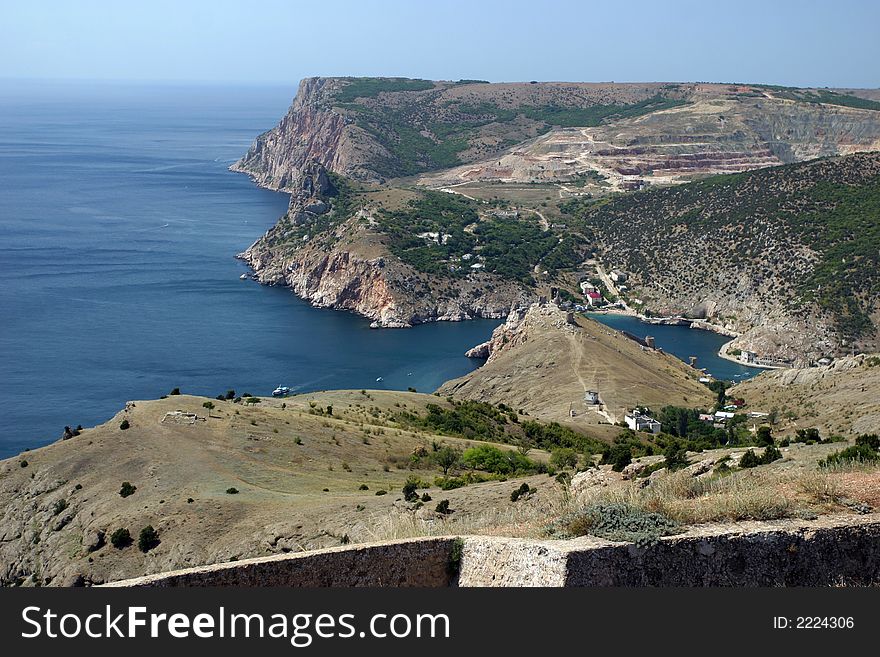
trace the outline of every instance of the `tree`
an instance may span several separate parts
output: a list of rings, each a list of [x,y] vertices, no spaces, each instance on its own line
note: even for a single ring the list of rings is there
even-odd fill
[[[126,419],[124,419],[120,424],[119,428],[121,429],[119,430],[126,430],[130,428],[130,422]]]
[[[558,448],[551,451],[550,463],[555,469],[560,470],[570,467],[573,468],[577,466],[578,456],[574,449],[568,448]]]
[[[771,446],[775,444],[775,442],[771,432],[771,428],[768,426],[762,426],[757,429],[756,438],[756,444],[760,446]]]
[[[208,401],[202,404],[203,407],[206,408],[209,412],[215,408],[214,402]]]
[[[665,458],[665,462],[664,464],[669,472],[681,469],[688,466],[689,462],[686,455],[686,450],[677,444],[670,444],[664,452]]]
[[[142,528],[139,534],[138,547],[144,553],[157,546],[160,542],[158,533],[151,525],[145,526],[147,527]]]
[[[121,488],[119,493],[121,497],[125,498],[133,494],[137,490],[136,486],[132,485],[130,482],[126,481],[122,483]]]
[[[173,396],[179,395],[181,394],[179,386],[172,389],[172,390],[169,394]]]
[[[433,456],[435,461],[442,471],[444,476],[447,476],[450,469],[454,468],[459,462],[461,455],[459,451],[454,448],[445,445],[436,451]]]
[[[132,543],[132,541],[129,530],[125,528],[116,529],[111,535],[110,541],[113,546],[118,549],[123,549]]]

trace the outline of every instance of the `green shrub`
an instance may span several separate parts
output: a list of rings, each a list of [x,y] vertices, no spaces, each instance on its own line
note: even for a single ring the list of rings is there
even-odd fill
[[[435,511],[440,514],[445,515],[451,513],[449,506],[449,499],[444,499],[439,502],[436,506]]]
[[[233,495],[239,493],[238,489],[234,487],[231,487],[226,489],[226,493],[229,494]]]
[[[126,481],[121,484],[119,495],[124,498],[134,494],[137,489],[138,488],[130,483],[130,482]]]
[[[535,464],[521,453],[509,450],[502,450],[496,447],[488,445],[480,445],[465,450],[462,456],[462,463],[469,468],[500,474],[509,474],[522,471],[530,472],[535,470]]]
[[[569,468],[573,468],[577,466],[578,456],[575,450],[571,448],[560,447],[552,450],[550,460],[551,465],[558,470]]]
[[[27,460],[21,460],[19,464],[21,468],[25,468],[28,467],[29,463]]]
[[[532,488],[526,483],[522,483],[520,487],[516,489],[511,493],[510,500],[513,502],[515,502],[522,498],[526,497],[534,493],[536,489]]]
[[[128,546],[133,542],[128,529],[124,528],[119,528],[112,533],[110,539],[111,545],[118,549],[122,549]]]
[[[150,525],[149,525],[141,529],[138,540],[138,547],[140,551],[145,553],[157,546],[160,542],[158,532]]]
[[[213,410],[215,407],[214,403],[210,401],[207,401],[202,404],[203,408],[205,408],[209,411]]]
[[[741,458],[738,465],[742,468],[751,468],[756,467],[762,464],[761,458],[757,456],[753,449],[748,449],[745,453]]]
[[[855,445],[838,451],[831,454],[825,459],[818,462],[821,467],[828,467],[838,465],[843,465],[849,463],[868,463],[880,460],[880,438],[875,434],[864,434],[857,436]]]
[[[688,466],[689,462],[686,454],[686,450],[677,444],[673,443],[668,446],[664,452],[665,458],[663,465],[670,472],[682,469]]]
[[[120,430],[125,430],[129,429],[131,425],[130,424],[128,420],[129,419],[124,419],[120,424],[119,426]]]
[[[418,478],[411,474],[407,479],[402,488],[402,491],[405,501],[410,502],[414,502],[418,500],[417,488],[418,488],[421,482]]]
[[[770,427],[766,426],[762,426],[757,429],[756,438],[756,444],[759,446],[770,446],[775,444],[774,437],[773,439]]]
[[[375,493],[376,496],[382,496],[387,494],[387,491],[383,489],[379,489],[381,490],[377,490]]]
[[[172,389],[172,391],[168,394],[171,395],[179,395],[181,394],[179,386]]]
[[[460,477],[437,477],[433,483],[444,491],[463,487],[467,485],[467,481]]]
[[[588,534],[614,541],[631,542],[641,547],[646,547],[656,542],[661,537],[675,534],[680,531],[676,523],[667,517],[657,513],[648,512],[623,503],[596,503],[567,515],[549,528],[548,533],[562,537],[576,537]]]
[[[782,459],[783,457],[779,449],[772,444],[767,446],[761,458],[762,464],[768,464],[774,461]]]
[[[359,490],[364,491],[369,490],[369,487],[365,484],[361,484],[358,489]]]
[[[426,491],[421,497],[421,501],[424,502],[428,502],[432,500],[432,498]]]

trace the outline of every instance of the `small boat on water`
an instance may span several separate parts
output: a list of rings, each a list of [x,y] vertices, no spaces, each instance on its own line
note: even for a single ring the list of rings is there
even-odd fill
[[[239,276],[240,280],[246,280],[248,277],[249,276],[245,273],[244,273]]]
[[[382,382],[384,380],[381,376],[376,379],[376,382]]]
[[[283,397],[289,395],[291,391],[290,387],[280,385],[271,393],[275,397]]]

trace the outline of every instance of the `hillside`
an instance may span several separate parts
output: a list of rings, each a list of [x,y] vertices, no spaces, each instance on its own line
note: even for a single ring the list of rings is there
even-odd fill
[[[880,154],[857,154],[713,178],[708,180],[616,198],[607,202],[583,205],[573,213],[583,222],[581,230],[592,231],[598,244],[599,258],[606,266],[625,270],[629,275],[627,297],[643,302],[635,306],[656,315],[684,315],[708,320],[743,333],[731,347],[755,351],[760,355],[804,364],[807,359],[848,352],[850,348],[871,349],[877,345],[878,296],[880,289]]]
[[[736,232],[719,240],[710,226],[691,232],[703,241],[682,255],[679,242],[633,211],[646,197],[615,199],[618,193],[649,187],[663,188],[716,174],[741,172],[809,159],[880,148],[880,106],[869,93],[744,85],[702,84],[527,83],[441,82],[395,78],[310,78],[303,80],[288,113],[276,127],[259,136],[247,154],[230,168],[250,175],[258,184],[291,193],[290,208],[272,229],[241,254],[261,283],[286,286],[313,305],[354,311],[385,327],[404,327],[430,321],[504,317],[512,306],[528,303],[558,287],[577,302],[579,280],[602,277],[595,264],[633,269],[646,310],[704,316],[746,335],[733,347],[753,349],[763,357],[797,362],[871,343],[871,283],[840,279],[834,258],[870,254],[874,244],[868,236],[865,253],[852,251],[850,227],[837,221],[826,245],[816,213],[831,211],[869,213],[870,195],[837,203],[818,188],[798,235],[799,247],[781,245],[775,225],[768,227],[770,246],[799,267],[791,284],[756,269],[756,253],[745,256]],[[751,200],[779,196],[774,175],[808,175],[812,169],[752,178]],[[864,171],[851,185],[869,185],[874,160],[854,158],[847,167]],[[718,201],[739,217],[750,213],[749,199],[730,197]],[[643,228],[658,231],[645,234],[646,254],[634,245]],[[676,204],[703,187],[697,186],[670,198]],[[808,288],[823,284],[813,308]],[[704,274],[700,268],[704,251],[713,255]],[[841,173],[840,184],[848,184],[854,173]],[[668,292],[688,279],[685,292]]]
[[[653,83],[568,83],[558,82],[490,84],[478,81],[441,82],[396,78],[304,78],[289,111],[278,126],[258,137],[251,149],[233,168],[251,175],[262,185],[277,189],[296,189],[300,171],[314,160],[333,172],[356,180],[377,182],[486,160],[513,149],[529,161],[528,148],[523,153],[519,144],[557,130],[615,127],[594,132],[586,129],[574,143],[548,147],[555,153],[545,170],[534,178],[557,180],[591,169],[587,162],[566,162],[573,158],[614,156],[607,169],[641,168],[637,175],[682,169],[694,173],[728,170],[726,160],[737,170],[875,148],[880,140],[880,103],[845,93],[752,85]],[[466,178],[525,178],[498,172],[488,177],[483,164]]]
[[[584,317],[573,317],[573,323],[568,321],[567,314],[552,305],[542,306],[535,304],[525,311],[513,311],[506,324],[496,329],[489,343],[478,348],[489,356],[486,364],[468,375],[445,383],[438,392],[458,398],[475,399],[496,403],[501,400],[542,420],[563,422],[576,427],[587,427],[601,423],[622,422],[624,413],[637,406],[660,407],[666,405],[688,407],[711,406],[715,395],[698,380],[700,373],[668,354],[644,347],[622,334]],[[589,405],[584,402],[586,391],[598,391],[601,405]],[[616,436],[617,430],[607,426],[607,437]]]
[[[730,395],[745,399],[749,407],[769,413],[774,411],[778,419],[774,431],[791,435],[798,429],[817,428],[823,436],[834,435],[852,436],[858,434],[880,433],[880,355],[859,355],[852,357],[843,357],[829,365],[796,370],[766,372],[731,389]]]
[[[332,391],[251,404],[214,400],[210,411],[203,406],[207,399],[182,395],[159,400],[131,402],[109,422],[53,444],[0,462],[0,581],[4,583],[68,585],[106,581],[194,565],[387,538],[419,519],[480,531],[481,523],[498,528],[529,509],[546,505],[553,480],[521,473],[539,492],[513,507],[509,494],[521,481],[493,481],[490,473],[455,464],[449,474],[490,479],[451,490],[440,490],[434,482],[443,472],[429,457],[436,445],[462,450],[477,443],[461,436],[474,434],[464,426],[436,429],[436,418],[457,417],[450,402],[431,395],[375,391]],[[459,407],[497,441],[517,442],[523,429],[495,409]],[[414,505],[401,502],[401,487],[411,474],[423,480],[418,495],[428,492],[435,502]],[[160,543],[144,554],[137,547],[139,531],[149,524],[158,531]],[[113,531],[126,527],[135,544],[118,548],[109,543]],[[449,499],[452,512],[447,519],[433,511],[440,500]],[[534,448],[528,458],[537,465],[547,460],[546,453]],[[137,489],[125,498],[119,493],[126,481]],[[514,454],[509,444],[499,447]],[[178,410],[198,417],[177,415]]]

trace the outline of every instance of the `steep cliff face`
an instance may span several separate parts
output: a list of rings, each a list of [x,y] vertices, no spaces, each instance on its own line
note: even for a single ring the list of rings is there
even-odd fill
[[[318,307],[348,310],[373,320],[376,327],[405,327],[433,321],[459,321],[476,318],[498,318],[506,316],[512,304],[529,300],[534,296],[519,285],[485,274],[475,274],[454,283],[421,274],[389,254],[383,243],[383,236],[372,229],[369,213],[361,212],[317,239],[301,246],[284,239],[285,223],[280,223],[239,256],[251,265],[258,281],[267,284],[288,286],[294,293]]]
[[[296,95],[287,113],[275,127],[259,136],[245,155],[230,168],[251,176],[257,184],[274,190],[293,191],[299,187],[299,175],[308,164],[316,162],[331,171],[357,179],[368,180],[380,180],[379,176],[364,168],[365,151],[381,157],[384,148],[351,121],[333,108],[329,101],[343,85],[342,80],[330,78],[306,78],[301,81]]]

